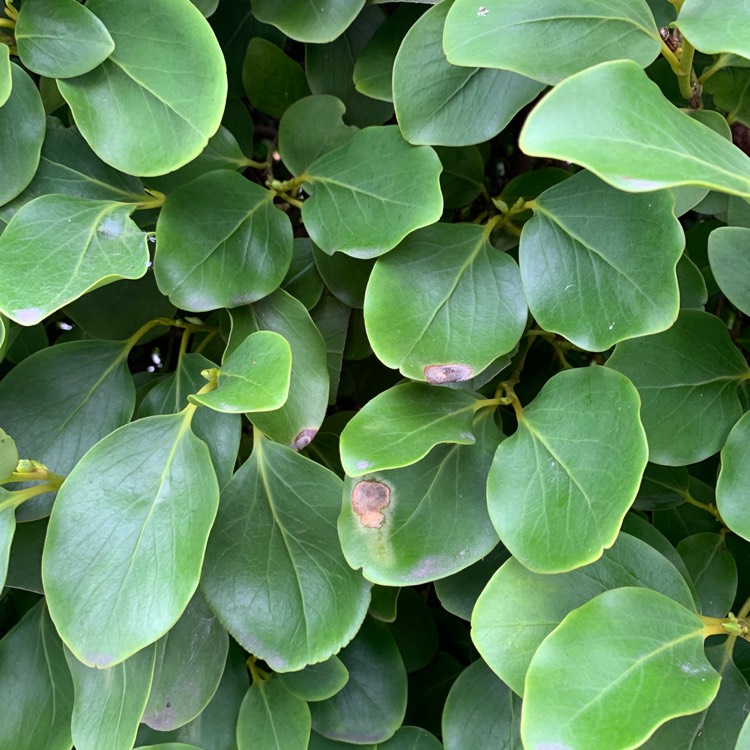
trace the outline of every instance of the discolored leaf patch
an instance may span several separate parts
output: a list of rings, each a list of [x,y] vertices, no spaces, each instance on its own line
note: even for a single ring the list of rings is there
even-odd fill
[[[353,488],[351,500],[353,509],[359,518],[361,524],[368,528],[381,528],[386,516],[381,511],[390,505],[390,488],[381,482],[373,481],[361,481]]]
[[[458,382],[462,382],[470,379],[473,375],[473,369],[467,365],[455,364],[447,364],[445,365],[431,365],[424,368],[425,379],[432,384],[440,384]]]

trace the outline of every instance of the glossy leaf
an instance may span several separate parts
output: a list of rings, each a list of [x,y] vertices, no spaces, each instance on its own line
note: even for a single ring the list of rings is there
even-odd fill
[[[444,224],[440,223],[414,232],[395,249],[377,261],[368,282],[364,309],[368,338],[378,358],[389,367],[399,369],[404,376],[437,384],[465,381],[484,370],[490,363],[516,346],[526,325],[527,309],[517,264],[509,255],[496,251],[483,227],[470,224]]]
[[[197,586],[209,531],[217,511],[219,489],[207,446],[190,431],[189,411],[175,415],[148,417],[119,428],[93,447],[68,476],[57,498],[50,521],[43,561],[43,579],[52,618],[74,656],[85,664],[102,668],[117,664],[168,632],[184,611]],[[101,563],[100,554],[107,549],[106,565]]]
[[[285,34],[299,41],[318,43],[329,42],[337,38],[352,22],[364,5],[364,0],[329,0],[322,8],[317,6],[314,0],[254,0],[253,13],[259,20],[277,27]]]
[[[547,84],[554,84],[577,72],[602,62],[627,58],[642,68],[648,66],[659,54],[661,42],[653,16],[645,0],[622,0],[614,4],[588,0],[571,3],[567,0],[551,0],[542,5],[530,5],[522,0],[489,0],[477,10],[476,2],[457,0],[445,22],[444,47],[449,61],[457,65],[476,66],[514,71]]]
[[[680,9],[676,25],[688,40],[699,50],[706,53],[734,53],[745,58],[750,57],[750,43],[747,38],[750,31],[750,13],[743,2],[732,7],[732,13],[721,12],[721,8],[708,0],[686,0]]]
[[[439,220],[442,209],[442,197],[439,186],[440,162],[433,150],[427,147],[414,147],[407,144],[396,127],[366,128],[342,145],[317,159],[305,172],[312,187],[312,196],[303,203],[302,218],[313,242],[327,253],[344,252],[359,258],[372,258],[391,250],[410,232]]]
[[[723,521],[733,532],[750,541],[750,525],[747,512],[747,492],[750,470],[750,416],[746,413],[733,427],[721,452],[721,468],[716,487],[716,502]]]
[[[737,591],[737,566],[734,559],[728,549],[722,534],[703,532],[686,537],[678,543],[677,550],[684,560],[698,593],[700,602],[700,611],[704,616],[725,617],[732,607]]]
[[[31,181],[39,164],[41,150],[45,134],[45,114],[40,95],[30,76],[14,63],[10,63],[11,77],[11,87],[8,98],[0,108],[0,167],[3,177],[0,187],[0,206],[4,205],[21,193]]]
[[[482,558],[497,544],[497,535],[487,513],[486,479],[497,446],[502,436],[491,418],[484,418],[474,429],[477,439],[476,445],[440,445],[419,461],[400,469],[365,473],[360,479],[347,479],[338,524],[341,545],[348,562],[353,568],[361,568],[366,579],[382,585],[401,586],[420,584],[453,574]]]
[[[679,571],[661,554],[643,541],[627,534],[620,534],[614,545],[595,562],[573,571],[555,575],[532,573],[514,558],[507,560],[493,576],[478,599],[472,617],[472,640],[487,663],[497,675],[519,695],[523,695],[526,673],[533,656],[539,646],[569,612],[606,590],[635,586],[658,591],[692,610],[696,608],[690,589]]]
[[[77,750],[98,750],[105,747],[109,750],[129,750],[133,747],[140,720],[148,698],[154,672],[155,649],[151,645],[121,663],[106,669],[99,669],[83,665],[66,649],[65,655],[72,680],[75,696],[71,724],[72,738]]]
[[[673,200],[668,193],[626,194],[602,182],[590,173],[583,171],[544,192],[534,202],[534,217],[523,226],[519,256],[524,289],[533,317],[543,329],[561,334],[578,346],[591,351],[605,351],[619,341],[664,330],[675,321],[679,308],[679,293],[675,268],[684,248],[684,234],[673,212]]]
[[[722,227],[710,233],[708,243],[708,256],[714,277],[721,290],[733,304],[746,314],[750,314],[750,251],[750,229],[742,227]]]
[[[704,627],[697,616],[661,594],[645,589],[623,588],[604,592],[570,614],[545,640],[532,659],[526,679],[524,707],[521,726],[524,745],[533,749],[547,745],[594,747],[606,742],[611,750],[637,747],[662,723],[673,717],[696,712],[708,706],[718,691],[720,678],[705,657],[703,650]],[[636,702],[631,697],[636,694],[641,698]]]
[[[365,405],[346,426],[342,432],[340,448],[342,464],[347,475],[351,477],[359,477],[369,473],[411,465],[423,458],[433,447],[442,443],[473,445],[476,439],[473,433],[473,416],[480,402],[477,396],[469,392],[435,387],[426,384],[409,383],[399,385],[381,393]],[[371,501],[385,500],[384,493],[375,489]]]
[[[31,0],[24,3],[19,13],[14,34],[20,59],[27,68],[35,73],[53,78],[67,78],[85,74],[102,63],[113,51],[116,45],[102,21],[87,8],[74,0]]]
[[[12,90],[12,70],[10,62],[10,54],[8,45],[0,45],[0,108],[7,102]]]
[[[449,0],[439,4],[423,15],[406,35],[396,58],[393,71],[393,98],[401,132],[410,143],[458,146],[486,141],[502,131],[519,110],[535,98],[545,86],[537,82],[505,70],[492,70],[490,66],[468,68],[450,64],[443,50],[443,27],[453,3]]]
[[[222,365],[218,372],[216,389],[204,394],[194,394],[188,399],[193,403],[203,405],[220,412],[234,413],[271,411],[280,408],[287,401],[292,362],[292,356],[289,344],[282,336],[270,331],[258,331],[245,339],[231,354]]]
[[[196,593],[183,614],[172,629],[155,644],[155,657],[154,677],[147,700],[147,704],[142,711],[141,721],[156,730],[167,731],[183,726],[198,716],[207,706],[217,689],[223,674],[229,645],[229,636],[214,616],[200,593]]]
[[[14,216],[0,237],[0,252],[4,259],[4,272],[0,280],[0,310],[13,320],[23,325],[32,325],[92,289],[120,278],[139,278],[146,273],[149,258],[145,240],[146,236],[130,218],[135,206],[127,204],[57,195],[40,196],[21,208]],[[39,265],[44,265],[44,273],[38,273]]]
[[[0,747],[16,750],[70,750],[72,744],[70,723],[73,706],[73,687],[60,640],[56,632],[43,601],[39,601],[0,641],[0,700],[3,707],[4,720],[0,724]]]
[[[171,194],[160,215],[157,227],[157,251],[154,264],[157,282],[161,290],[179,307],[196,312],[206,311],[221,307],[235,307],[253,302],[271,293],[281,284],[292,258],[292,230],[289,220],[272,205],[273,194],[232,171],[216,170],[200,177]]]
[[[646,437],[638,416],[639,400],[636,390],[625,377],[613,378],[605,368],[591,367],[564,371],[551,378],[520,416],[517,432],[498,447],[488,479],[487,492],[490,516],[504,544],[519,561],[531,570],[542,573],[560,573],[592,562],[614,543],[624,516],[634,499],[647,461]]]
[[[78,128],[99,157],[112,166],[130,174],[157,175],[174,170],[196,157],[219,127],[227,93],[225,65],[219,45],[200,11],[188,0],[156,0],[144,11],[138,0],[90,0],[85,7],[103,22],[115,43],[115,51],[99,66],[84,75],[58,82],[60,91],[69,105]]]
[[[203,590],[209,604],[232,636],[252,653],[265,660],[275,671],[292,672],[330,657],[354,636],[365,614],[370,590],[362,578],[347,566],[337,542],[335,520],[340,506],[341,482],[330,471],[283,446],[256,435],[253,453],[224,489],[220,509],[209,544],[203,576]]]
[[[288,691],[302,700],[313,702],[330,698],[342,689],[346,684],[349,678],[349,672],[338,657],[333,656],[323,662],[310,665],[297,672],[289,672],[279,675],[279,679]]]
[[[683,310],[675,324],[666,332],[620,343],[607,365],[626,375],[637,388],[641,398],[641,417],[649,442],[649,459],[655,463],[680,466],[699,461],[717,452],[723,444],[730,430],[742,413],[737,395],[737,386],[748,374],[747,364],[732,343],[723,322],[708,313],[692,310]]]
[[[632,61],[620,60],[602,64],[573,75],[555,87],[534,109],[527,119],[520,136],[519,145],[524,152],[532,156],[544,156],[580,164],[616,188],[630,192],[644,192],[682,185],[699,185],[735,195],[750,196],[750,158],[708,127],[684,114],[667,101],[656,84]],[[639,108],[635,109],[630,104],[637,99]],[[644,120],[650,124],[643,128]]]

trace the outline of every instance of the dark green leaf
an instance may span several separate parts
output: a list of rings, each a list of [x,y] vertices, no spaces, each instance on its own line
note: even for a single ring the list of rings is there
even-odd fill
[[[294,695],[303,700],[314,702],[330,698],[342,689],[349,679],[349,672],[338,657],[333,656],[323,662],[310,665],[297,672],[289,672],[279,675],[279,679],[287,690]]]
[[[731,608],[737,592],[737,567],[733,557],[727,548],[723,534],[704,532],[686,537],[678,543],[677,550],[684,560],[699,595],[700,611],[704,616],[725,617]]]
[[[750,98],[748,98],[748,85],[750,81],[750,71],[745,68],[725,68],[712,75],[706,82],[705,90],[712,96],[715,106],[727,112],[727,117],[730,122],[738,121],[747,126],[750,121]]]
[[[328,400],[330,405],[336,402],[343,357],[350,317],[351,310],[336,298],[326,294],[311,312],[313,320],[323,336],[326,343],[328,369],[330,383]]]
[[[41,564],[43,548],[47,529],[47,518],[34,521],[17,524],[10,553],[10,557],[5,585],[11,587],[42,594],[44,593],[41,577]]]
[[[649,463],[646,468],[633,508],[643,510],[659,510],[676,506],[684,502],[686,497],[689,493],[689,475],[685,467],[670,467]]]
[[[420,727],[410,726],[402,726],[396,732],[393,737],[386,741],[378,744],[378,750],[442,750],[442,745],[434,736],[424,729]]]
[[[363,309],[366,288],[374,263],[374,259],[364,260],[357,259],[342,253],[336,253],[332,257],[313,245],[313,256],[319,272],[330,292],[338,299],[346,305],[355,309]]]
[[[708,294],[705,280],[700,270],[696,265],[687,255],[683,254],[678,263],[676,270],[680,293],[680,306],[683,308],[690,308],[703,310],[708,298]]]
[[[455,148],[443,147],[435,148],[443,166],[440,182],[443,195],[445,208],[459,208],[471,203],[479,196],[483,188],[484,170],[484,162],[480,151],[475,145]]]
[[[398,607],[396,620],[389,627],[401,654],[407,674],[416,671],[426,666],[434,657],[438,649],[438,630],[433,615],[434,610],[428,604],[425,597],[421,595],[413,588],[403,588],[398,598]]]
[[[295,238],[293,245],[293,254],[291,264],[282,283],[281,288],[301,302],[309,310],[315,307],[321,297],[324,288],[324,284],[316,267],[313,254],[311,241],[307,238]]]

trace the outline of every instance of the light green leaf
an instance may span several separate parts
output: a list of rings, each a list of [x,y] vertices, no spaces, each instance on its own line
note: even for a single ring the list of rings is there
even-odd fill
[[[370,586],[346,564],[339,547],[335,524],[340,505],[341,482],[332,472],[289,449],[257,434],[252,455],[223,490],[220,508],[208,547],[202,585],[205,596],[222,623],[242,646],[268,663],[276,671],[295,671],[330,657],[353,637],[366,614]]]
[[[353,641],[339,653],[339,657],[349,672],[349,679],[344,688],[328,700],[314,703],[310,706],[312,715],[312,725],[315,731],[332,740],[339,740],[360,745],[383,742],[391,737],[402,724],[406,708],[407,680],[403,662],[393,637],[385,624],[367,618]]]
[[[471,224],[438,224],[413,232],[394,250],[377,260],[367,287],[364,311],[368,337],[375,354],[388,367],[399,369],[405,377],[437,384],[470,380],[500,356],[513,350],[522,335],[527,319],[527,309],[518,267],[510,256],[494,249],[483,227]]]
[[[55,625],[73,654],[85,664],[102,668],[119,663],[166,633],[185,610],[198,585],[207,539],[216,514],[219,490],[207,445],[191,432],[189,409],[180,414],[145,418],[116,429],[90,450],[68,476],[58,494],[50,520],[42,567],[45,591]]]
[[[9,506],[0,509],[0,588],[5,587],[11,556],[11,549],[16,529],[16,509],[13,503],[13,497],[10,492],[4,488],[0,488],[0,503],[6,502],[10,502]]]
[[[183,614],[173,628],[154,645],[156,655],[153,682],[147,698],[147,704],[142,711],[141,721],[156,730],[167,731],[183,726],[200,715],[216,692],[223,674],[229,645],[229,635],[218,622],[200,593],[196,593]]]
[[[750,374],[744,359],[732,342],[723,322],[708,313],[695,310],[683,310],[675,324],[666,332],[619,343],[607,365],[627,376],[638,389],[641,399],[641,417],[648,439],[650,461],[661,464],[677,466],[698,462],[720,450],[730,430],[742,413],[736,387]]]
[[[0,107],[2,107],[8,100],[12,91],[12,70],[10,62],[10,54],[8,45],[2,44],[0,47]]]
[[[576,74],[559,84],[536,106],[527,119],[520,135],[519,146],[527,155],[550,157],[582,165],[616,188],[630,192],[644,192],[682,185],[699,185],[735,195],[750,196],[750,158],[713,130],[680,111],[667,101],[656,84],[632,61],[619,60],[598,65]],[[638,109],[631,107],[634,100],[638,100]]]
[[[288,398],[292,359],[289,343],[280,335],[270,331],[258,331],[245,339],[230,355],[219,370],[216,390],[207,393],[190,395],[189,401],[221,412],[234,413],[271,411],[281,408]]]
[[[620,0],[614,3],[597,0],[549,0],[542,4],[530,4],[524,0],[488,0],[480,7],[472,0],[456,0],[445,22],[444,45],[448,59],[452,64],[509,70],[548,84],[554,84],[573,74],[602,62],[627,58],[642,68],[648,66],[659,54],[661,41],[653,16],[646,0]]]
[[[145,234],[130,218],[135,205],[57,195],[47,195],[35,199],[21,208],[14,216],[0,237],[0,253],[3,258],[3,273],[0,277],[0,310],[13,320],[27,326],[38,323],[50,314],[92,289],[120,278],[139,278],[146,273],[149,260]]]
[[[307,170],[306,175],[312,186],[312,195],[303,203],[302,218],[313,242],[328,254],[338,251],[360,258],[372,258],[391,250],[411,231],[439,220],[443,207],[439,184],[440,160],[431,148],[411,146],[405,142],[396,126],[366,128],[342,145],[317,159]]]
[[[485,556],[496,546],[498,539],[487,512],[486,481],[495,450],[502,436],[488,414],[474,429],[477,439],[476,445],[440,445],[414,465],[390,471],[368,472],[360,479],[347,479],[338,524],[341,546],[349,564],[354,568],[362,568],[364,577],[376,583],[389,586],[406,586],[424,583],[458,572]]]
[[[470,68],[453,65],[447,60],[443,48],[443,27],[453,1],[449,0],[437,5],[422,16],[407,34],[398,52],[393,69],[393,100],[402,134],[411,144],[437,144],[447,146],[470,145],[488,140],[504,129],[517,112],[540,93],[545,85],[506,70],[493,70],[488,66]]]
[[[727,119],[732,123],[738,121],[747,126],[750,122],[750,100],[748,88],[750,81],[750,71],[746,68],[726,68],[720,70],[705,81],[705,91],[712,96],[714,104],[717,108],[727,112]]]
[[[520,746],[520,729],[521,701],[489,668],[482,660],[478,659],[465,669],[451,687],[442,716],[442,733],[445,750],[485,750],[490,747],[511,749]]]
[[[45,112],[38,90],[31,78],[16,63],[10,63],[11,77],[11,87],[8,98],[0,108],[0,171],[3,176],[0,186],[0,206],[4,205],[20,194],[32,180],[39,164],[41,150],[45,134]],[[19,127],[19,123],[23,123],[23,128]]]
[[[159,175],[181,167],[197,156],[220,125],[227,92],[226,69],[221,49],[209,25],[190,0],[153,0],[145,10],[139,0],[89,0],[86,7],[104,23],[115,44],[115,52],[97,68],[77,78],[57,81],[60,91],[70,106],[76,124],[97,155],[110,165],[130,174]]]
[[[299,41],[318,43],[330,42],[337,38],[354,20],[364,5],[365,0],[329,0],[322,6],[317,5],[316,0],[253,0],[253,15],[259,20],[275,26],[288,36]]]
[[[283,290],[278,290],[267,298],[250,306],[233,309],[230,313],[232,321],[232,331],[225,357],[229,357],[234,349],[248,336],[256,331],[272,331],[284,337],[290,345],[292,354],[292,366],[288,397],[282,408],[269,412],[254,412],[247,414],[251,421],[258,429],[273,440],[300,450],[312,441],[325,416],[327,407],[329,383],[325,342],[303,305]]]
[[[746,314],[750,314],[750,229],[742,227],[721,227],[710,233],[708,241],[708,256],[714,277],[721,290],[733,304]]]
[[[733,557],[727,548],[723,534],[701,532],[682,539],[677,545],[677,550],[683,559],[694,583],[699,596],[701,614],[711,617],[726,617],[731,608],[737,594],[738,580],[737,566]]]
[[[87,73],[107,59],[115,48],[114,42],[102,21],[87,8],[74,0],[26,0],[20,9],[14,34],[20,59],[28,69],[38,74],[52,78],[69,78]]]
[[[0,429],[0,479],[4,478],[16,470],[19,459],[19,454],[15,442],[4,430]]]
[[[237,173],[229,170],[215,170],[201,176],[170,194],[156,224],[157,248],[154,264],[157,284],[177,307],[196,312],[203,312],[222,307],[235,307],[253,302],[273,292],[281,283],[290,265],[293,248],[293,237],[290,219],[272,205],[273,193],[251,182]]]
[[[249,689],[241,706],[237,726],[237,736],[238,750],[307,750],[311,727],[310,711],[306,702],[290,693],[279,679],[273,677],[268,680],[254,681]]]
[[[63,652],[62,644],[42,599],[0,640],[0,703],[3,707],[3,720],[0,724],[0,747],[15,750],[70,750],[72,745],[70,724],[73,707],[73,687]]]
[[[408,466],[420,460],[435,446],[442,443],[473,445],[476,441],[473,431],[473,416],[482,403],[478,396],[469,392],[414,383],[407,383],[393,387],[371,399],[348,423],[342,432],[340,449],[343,468],[349,477],[358,477],[369,473]],[[388,493],[374,486],[368,503],[383,503],[382,508],[388,505]]]
[[[561,573],[595,561],[615,541],[624,516],[635,498],[648,457],[646,437],[638,416],[640,402],[634,386],[624,377],[610,378],[611,371],[598,367],[565,370],[552,377],[520,416],[517,432],[499,446],[488,478],[487,493],[490,516],[504,544],[523,565],[538,573]]]
[[[524,746],[530,748],[559,747],[606,747],[610,750],[622,750],[639,746],[658,726],[671,718],[700,711],[709,705],[718,691],[720,678],[705,657],[703,649],[704,630],[701,620],[693,613],[661,594],[647,589],[621,588],[602,593],[573,612],[546,638],[532,659],[526,679],[522,731]]]
[[[705,53],[734,53],[745,58],[750,57],[750,10],[744,0],[732,4],[730,13],[727,8],[707,0],[685,0],[680,9],[676,23],[677,27],[693,46]]]
[[[21,455],[38,460],[60,475],[67,475],[88,449],[112,431],[130,420],[135,405],[135,388],[127,364],[128,346],[122,342],[82,341],[55,345],[32,354],[11,370],[0,382],[0,411],[3,427],[12,433]],[[47,494],[25,501],[18,511],[18,520],[31,520],[49,515],[53,495]]]
[[[140,720],[147,702],[154,672],[155,647],[149,646],[117,665],[104,669],[98,669],[81,664],[66,648],[65,655],[73,683],[75,697],[71,724],[72,738],[77,750],[131,750],[134,744]]]
[[[595,562],[573,571],[555,575],[532,573],[514,558],[507,560],[492,577],[477,601],[472,617],[472,640],[483,657],[496,674],[518,694],[523,696],[526,673],[533,656],[540,644],[568,613],[604,591],[627,586],[637,586],[658,591],[694,611],[694,600],[686,582],[679,571],[659,552],[640,539],[621,532],[614,545]]]
[[[302,700],[313,702],[330,698],[342,689],[349,679],[349,672],[338,657],[333,656],[325,661],[317,664],[310,665],[299,671],[280,674],[279,679],[288,691]]]
[[[716,502],[723,521],[733,531],[750,542],[750,519],[747,512],[747,490],[750,479],[750,413],[746,413],[733,427],[721,451],[721,467],[716,487]]]
[[[157,745],[139,746],[135,750],[202,750],[202,748],[192,745],[176,742],[169,742],[167,743],[161,743]]]
[[[433,735],[423,728],[414,726],[401,726],[391,738],[382,743],[377,744],[378,750],[442,750],[443,746]]]
[[[296,176],[303,174],[318,158],[348,141],[354,136],[358,129],[343,122],[345,106],[340,100],[333,96],[321,94],[303,98],[293,103],[284,114],[279,125],[279,152],[286,167]]]
[[[664,330],[673,324],[679,310],[679,293],[676,270],[685,242],[681,227],[673,213],[673,199],[667,191],[644,194],[625,194],[601,181],[590,173],[583,171],[544,192],[534,202],[534,217],[523,225],[519,256],[525,294],[532,314],[541,328],[561,334],[579,347],[592,351],[605,351],[619,341]]]

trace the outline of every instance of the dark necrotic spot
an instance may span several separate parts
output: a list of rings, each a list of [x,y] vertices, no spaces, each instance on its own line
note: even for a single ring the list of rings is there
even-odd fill
[[[458,382],[462,382],[470,379],[473,375],[473,371],[471,367],[459,364],[449,364],[445,365],[434,365],[426,366],[423,371],[427,381],[432,384],[440,384]]]
[[[375,481],[359,481],[353,490],[351,498],[352,506],[362,525],[368,528],[380,528],[385,520],[382,510],[390,504],[390,488],[385,484]]]

